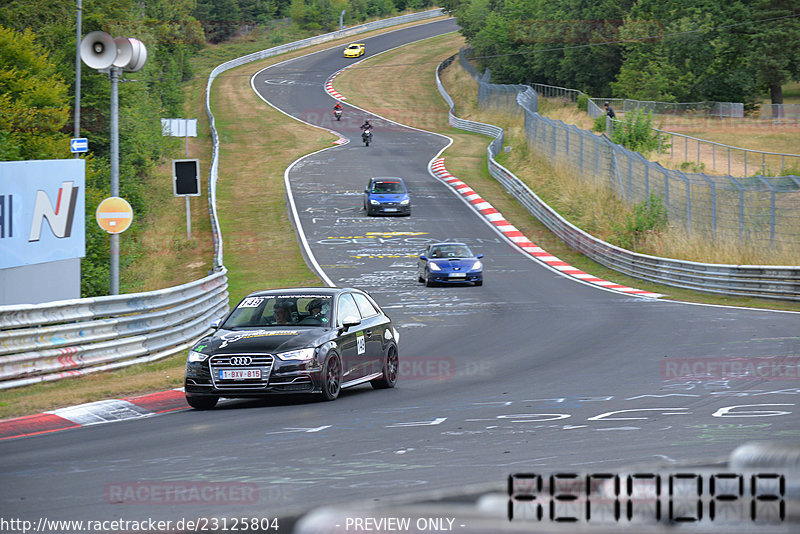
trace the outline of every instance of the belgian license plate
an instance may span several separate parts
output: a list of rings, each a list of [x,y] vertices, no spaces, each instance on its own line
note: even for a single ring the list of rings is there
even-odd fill
[[[395,208],[385,208],[384,211],[387,212],[395,212],[398,210]]]
[[[261,379],[261,369],[228,369],[219,371],[219,380],[234,380],[257,379]]]
[[[449,277],[454,278],[462,278],[466,277],[466,273],[451,273],[450,272]]]

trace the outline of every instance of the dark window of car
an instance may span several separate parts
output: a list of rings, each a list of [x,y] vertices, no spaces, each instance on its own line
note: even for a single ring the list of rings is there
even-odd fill
[[[464,245],[442,245],[440,246],[432,247],[430,257],[435,258],[458,258],[473,257],[473,255],[469,248]]]
[[[329,316],[331,297],[327,295],[313,294],[286,294],[279,295],[249,296],[242,300],[233,311],[221,327],[226,329],[249,328],[295,324],[314,326],[326,325],[329,321]],[[303,321],[311,316],[311,309],[316,310],[315,320]],[[286,314],[277,313],[282,311]]]
[[[361,316],[360,315],[359,309],[351,293],[345,293],[339,297],[337,313],[337,326],[343,326],[344,318],[353,317],[360,320]]]
[[[361,315],[364,318],[370,317],[378,315],[378,311],[368,299],[367,297],[363,295],[358,293],[354,293],[353,296],[358,307]]]
[[[372,186],[372,193],[381,193],[400,194],[406,192],[404,185],[402,183],[395,181],[375,181]]]

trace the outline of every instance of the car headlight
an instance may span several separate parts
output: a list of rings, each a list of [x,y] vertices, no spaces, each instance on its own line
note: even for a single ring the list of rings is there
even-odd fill
[[[402,205],[408,205],[410,203],[410,199],[406,198],[399,203]]]
[[[470,269],[471,270],[481,270],[482,268],[482,263],[479,259],[478,261],[477,259]]]
[[[210,356],[198,351],[190,350],[188,357],[188,362],[201,362],[206,360]]]
[[[439,265],[434,262],[429,262],[428,265],[429,269],[433,271],[440,271],[441,269]]]
[[[373,205],[380,205],[380,203],[379,201],[374,199],[370,199],[370,204]]]
[[[315,349],[313,348],[307,348],[276,354],[276,356],[282,360],[301,361],[305,361],[310,360],[314,357]]]

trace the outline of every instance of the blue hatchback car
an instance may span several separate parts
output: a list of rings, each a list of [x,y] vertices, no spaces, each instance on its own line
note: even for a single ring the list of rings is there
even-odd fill
[[[438,283],[450,284],[455,283],[471,283],[480,287],[483,283],[483,268],[481,260],[483,254],[475,255],[466,244],[455,242],[430,244],[420,255],[418,261],[418,281],[424,283],[427,287]]]
[[[368,183],[364,191],[364,209],[368,215],[404,215],[409,216],[411,213],[411,206],[409,193],[402,178],[396,177],[372,177]]]

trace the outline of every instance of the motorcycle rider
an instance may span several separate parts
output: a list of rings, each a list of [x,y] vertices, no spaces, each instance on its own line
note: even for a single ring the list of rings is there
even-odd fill
[[[367,137],[371,136],[371,131],[373,127],[368,118],[365,118],[364,123],[359,127],[362,131],[362,138],[365,142],[367,138]]]
[[[334,109],[334,113],[337,118],[338,121],[343,111],[343,107],[340,102],[339,103],[338,100],[333,109]]]

